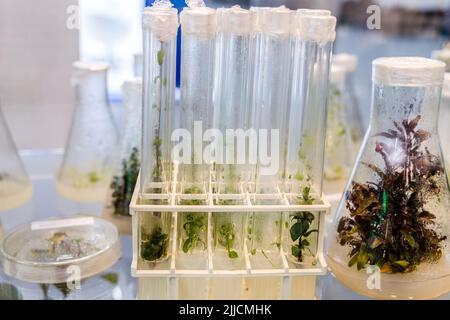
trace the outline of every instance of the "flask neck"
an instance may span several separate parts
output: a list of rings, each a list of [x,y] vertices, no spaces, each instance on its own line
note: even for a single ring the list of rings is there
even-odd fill
[[[107,80],[107,73],[102,71],[96,71],[83,74],[80,78],[76,80],[76,96],[79,106],[84,106],[88,107],[92,106],[99,107],[107,107],[108,103]]]
[[[396,123],[401,126],[403,121],[409,121],[418,116],[421,116],[420,127],[430,132],[435,132],[437,128],[437,124],[439,111],[439,105],[441,89],[439,86],[423,87],[411,87],[383,86],[375,84],[373,88],[372,107],[372,111],[370,125],[372,133],[376,134],[392,127]]]

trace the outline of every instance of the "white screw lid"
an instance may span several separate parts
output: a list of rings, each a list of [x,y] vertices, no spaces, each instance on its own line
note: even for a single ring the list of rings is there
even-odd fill
[[[373,60],[373,69],[372,76],[374,84],[392,86],[412,86],[416,87],[429,86],[442,86],[445,68],[445,64],[439,61],[420,57],[384,57]]]
[[[217,10],[218,31],[226,34],[245,35],[253,34],[255,23],[255,12],[249,10],[243,9],[239,6],[234,6],[230,8],[223,8]]]
[[[344,67],[347,71],[348,72],[354,72],[356,69],[358,65],[358,57],[355,55],[346,53],[343,53],[339,54],[335,54],[333,57],[333,65],[338,65]]]
[[[297,20],[296,29],[297,34],[302,40],[309,41],[313,41],[319,43],[319,45],[334,41],[336,36],[335,27],[336,29],[336,19],[334,16],[318,15],[297,15]]]
[[[152,31],[158,39],[163,42],[166,42],[176,37],[178,29],[179,24],[178,19],[178,12],[174,7],[173,9],[170,1],[164,0],[160,0],[162,1],[157,1],[150,7],[145,8],[143,14],[143,28]]]

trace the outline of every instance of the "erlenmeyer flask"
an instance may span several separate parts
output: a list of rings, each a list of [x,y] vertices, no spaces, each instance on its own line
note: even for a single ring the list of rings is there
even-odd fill
[[[441,144],[443,152],[445,163],[445,167],[448,175],[450,175],[450,73],[446,73],[444,79],[443,89],[442,91],[440,112],[439,117],[439,135],[441,139]]]
[[[10,210],[20,206],[28,201],[32,194],[32,186],[28,178],[27,174],[19,156],[15,145],[13,141],[0,107],[0,212]]]
[[[329,96],[327,120],[327,138],[325,150],[324,183],[324,190],[326,194],[342,193],[355,158],[356,150],[352,137],[352,133],[349,128],[351,121],[348,110],[349,106],[344,98],[346,73],[346,69],[340,66],[332,65],[330,73],[330,79]]]
[[[110,181],[114,164],[113,157],[118,141],[118,133],[108,104],[107,85],[107,75],[108,65],[97,63],[74,62],[74,82],[76,90],[76,107],[72,121],[72,125],[62,164],[58,173],[56,184],[57,191],[64,197],[73,201],[86,202],[104,202]]]
[[[122,87],[123,92],[125,109],[127,114],[124,131],[121,138],[120,149],[118,155],[118,161],[117,166],[114,172],[104,212],[104,217],[110,219],[118,228],[121,233],[131,234],[131,217],[129,213],[129,207],[139,173],[140,165],[141,134],[142,104],[142,78],[134,78],[125,81]]]
[[[344,53],[333,55],[333,65],[339,67],[345,68],[345,78],[341,85],[342,97],[342,101],[345,106],[345,115],[348,128],[351,134],[352,140],[358,151],[365,133],[363,117],[359,108],[359,105],[355,90],[354,76],[358,65],[358,59],[355,55]]]
[[[380,58],[373,62],[373,100],[370,126],[340,205],[328,240],[327,259],[334,275],[347,286],[359,293],[376,298],[423,299],[436,297],[450,290],[449,217],[450,194],[447,176],[444,171],[443,160],[437,128],[440,96],[445,66],[443,62],[422,58],[404,57],[400,58]]]

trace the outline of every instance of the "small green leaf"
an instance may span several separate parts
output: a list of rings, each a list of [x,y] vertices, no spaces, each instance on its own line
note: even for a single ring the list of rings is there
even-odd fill
[[[291,248],[291,252],[293,256],[298,257],[299,257],[299,256],[301,252],[300,247],[299,249],[298,245],[293,245]]]
[[[357,262],[358,258],[358,253],[356,253],[350,260],[348,264],[349,267],[351,267]]]
[[[300,236],[301,236],[303,232],[303,228],[302,223],[297,222],[293,224],[290,230],[290,233],[292,241],[294,241],[298,240]]]
[[[157,56],[158,65],[161,66],[163,65],[165,56],[165,53],[163,48],[162,48],[158,51]]]
[[[255,255],[256,253],[256,249],[253,249],[250,251],[251,255]]]
[[[368,253],[364,251],[360,251],[360,252],[357,259],[357,269],[359,270],[363,269],[366,265],[369,259]]]
[[[230,259],[234,259],[238,258],[238,255],[236,251],[230,251],[228,255]]]
[[[310,244],[308,240],[307,239],[303,239],[301,243],[301,244],[303,248],[309,246]]]
[[[182,248],[184,253],[188,253],[192,245],[192,240],[193,239],[189,238],[188,239],[187,238],[183,244],[183,248]]]

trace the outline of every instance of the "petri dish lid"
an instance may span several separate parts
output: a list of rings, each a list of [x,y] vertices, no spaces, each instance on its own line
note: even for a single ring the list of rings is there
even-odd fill
[[[71,280],[80,280],[91,277],[111,267],[121,257],[121,248],[118,230],[112,223],[99,218],[87,216],[78,216],[69,218],[42,220],[23,225],[5,235],[0,244],[0,264],[7,275],[27,282],[51,284],[65,283]]]

